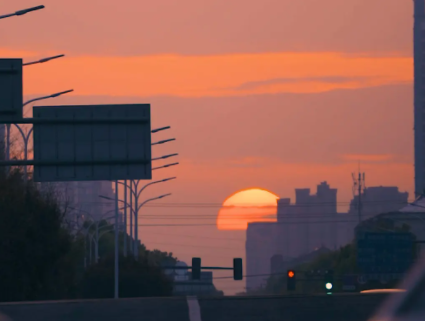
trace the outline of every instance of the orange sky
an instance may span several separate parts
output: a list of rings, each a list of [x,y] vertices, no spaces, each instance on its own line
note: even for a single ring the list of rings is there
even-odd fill
[[[176,137],[177,141],[153,148],[154,157],[178,151],[180,166],[155,172],[155,178],[178,176],[177,180],[146,190],[146,197],[173,192],[167,202],[193,204],[173,208],[162,206],[143,208],[143,224],[174,224],[174,226],[141,226],[141,240],[149,246],[172,251],[188,262],[192,256],[201,256],[205,264],[229,265],[233,256],[244,256],[244,233],[239,231],[216,231],[215,220],[221,203],[235,191],[251,186],[265,188],[283,197],[294,197],[294,188],[312,187],[325,180],[338,189],[338,202],[348,202],[351,198],[351,172],[357,170],[359,159],[368,185],[398,185],[402,191],[413,191],[412,15],[412,1],[388,0],[302,0],[227,1],[223,0],[142,1],[130,0],[97,2],[82,0],[66,1],[44,0],[45,10],[2,20],[1,57],[23,57],[25,61],[62,53],[67,57],[44,64],[24,67],[24,91],[27,98],[73,88],[76,93],[44,104],[151,103],[153,128],[170,125],[173,129],[154,135],[154,140]],[[32,0],[6,1],[0,10],[5,13],[40,4]],[[219,283],[228,292],[241,285]],[[195,223],[203,226],[180,226]],[[200,207],[199,203],[213,205]],[[167,235],[175,235],[171,241]]]

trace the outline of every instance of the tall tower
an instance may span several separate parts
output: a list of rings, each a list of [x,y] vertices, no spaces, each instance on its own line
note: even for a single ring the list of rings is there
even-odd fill
[[[415,177],[415,196],[417,196],[424,193],[425,187],[425,104],[425,0],[414,0],[414,155]]]

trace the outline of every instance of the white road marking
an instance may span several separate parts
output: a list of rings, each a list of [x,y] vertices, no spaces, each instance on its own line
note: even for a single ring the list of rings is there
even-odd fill
[[[196,296],[189,296],[187,297],[187,301],[189,312],[189,321],[202,321],[201,317],[201,313],[199,303]]]

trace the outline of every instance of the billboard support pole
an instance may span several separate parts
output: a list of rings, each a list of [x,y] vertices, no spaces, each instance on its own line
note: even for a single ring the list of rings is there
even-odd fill
[[[119,298],[119,290],[118,292],[119,286],[119,236],[119,222],[118,224],[119,219],[119,215],[118,196],[118,180],[115,180],[115,270],[114,277],[115,281],[114,290],[114,298],[117,299]]]

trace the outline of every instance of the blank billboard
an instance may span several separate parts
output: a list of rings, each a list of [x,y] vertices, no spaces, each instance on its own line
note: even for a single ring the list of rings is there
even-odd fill
[[[22,113],[23,106],[22,63],[22,59],[0,59],[0,124],[2,120],[17,120],[22,118],[23,112]]]
[[[74,181],[114,180],[137,179],[151,179],[151,139],[150,104],[132,104],[130,105],[92,105],[62,106],[46,106],[34,107],[33,114],[34,120],[66,120],[70,122],[60,124],[48,123],[34,123],[34,130],[34,181],[39,182]],[[133,123],[118,123],[106,124],[95,123],[95,120],[117,120],[128,119]],[[56,162],[56,165],[36,165],[40,162]],[[72,123],[83,119],[85,123]],[[69,162],[83,162],[80,164],[69,164]],[[93,123],[86,122],[93,119]]]

